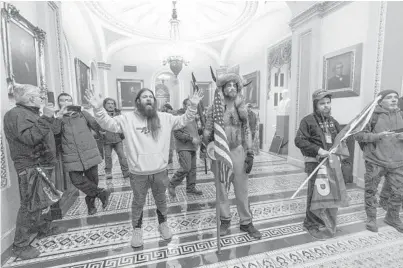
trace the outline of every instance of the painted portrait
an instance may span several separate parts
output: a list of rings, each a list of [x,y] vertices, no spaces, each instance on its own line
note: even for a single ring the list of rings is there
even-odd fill
[[[327,90],[332,91],[334,98],[356,96],[360,95],[361,66],[362,68],[362,44],[358,44],[328,54],[324,56],[324,64],[323,87]]]
[[[129,79],[117,79],[117,86],[118,98],[119,108],[124,110],[125,109],[133,109],[134,105],[135,98],[137,94],[143,86],[143,80]]]
[[[76,81],[78,93],[78,95],[77,95],[79,99],[77,101],[78,104],[84,106],[88,106],[88,102],[85,99],[85,90],[90,88],[90,79],[89,75],[90,73],[90,69],[87,65],[77,58],[75,58],[75,59]]]
[[[207,107],[211,105],[212,101],[213,94],[212,89],[212,82],[210,81],[205,81],[203,82],[196,82],[196,83],[200,90],[203,90],[203,97],[202,102],[204,107]],[[191,83],[191,88],[193,92],[193,87]]]
[[[251,104],[253,108],[259,108],[260,85],[260,71],[256,71],[254,72],[243,76],[244,81],[245,79],[245,84],[249,84],[247,86],[242,89],[242,94],[245,98],[245,103],[249,103]]]
[[[20,14],[16,7],[9,3],[5,3],[1,11],[1,30],[2,36],[1,40],[3,49],[2,51],[4,59],[5,73],[3,74],[8,85],[8,98],[11,103],[15,103],[12,83],[29,84],[40,87],[43,91],[47,91],[45,76],[45,64],[44,50],[46,34],[43,30],[33,24]]]
[[[39,85],[39,79],[37,63],[36,41],[34,37],[28,32],[24,30],[20,27],[13,23],[10,23],[9,26],[10,36],[13,36],[10,39],[10,45],[12,70],[14,77],[14,82],[22,84],[29,84],[37,86]]]

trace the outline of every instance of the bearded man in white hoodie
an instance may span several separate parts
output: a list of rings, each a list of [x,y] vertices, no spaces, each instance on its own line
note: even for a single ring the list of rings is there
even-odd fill
[[[163,239],[168,240],[172,238],[172,234],[167,223],[167,211],[166,190],[169,183],[167,168],[171,134],[172,130],[180,129],[194,120],[197,110],[197,105],[203,97],[202,91],[197,91],[190,100],[191,104],[183,115],[179,116],[175,116],[169,113],[165,113],[157,112],[157,102],[153,92],[147,88],[143,88],[138,93],[135,99],[135,103],[134,112],[127,113],[111,118],[103,107],[103,99],[91,90],[86,90],[86,98],[93,108],[95,117],[100,126],[105,130],[117,133],[123,133],[125,137],[123,141],[126,149],[126,153],[130,174],[130,181],[133,192],[132,215],[133,234],[131,242],[132,247],[141,247],[143,244],[142,226],[143,210],[148,190],[151,187],[157,208],[157,213],[159,224],[158,229]]]

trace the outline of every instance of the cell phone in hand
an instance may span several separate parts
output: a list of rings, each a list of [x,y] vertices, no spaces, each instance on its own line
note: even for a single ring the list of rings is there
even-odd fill
[[[82,110],[81,106],[71,105],[69,106],[67,106],[67,111],[80,112],[81,112],[81,108]]]

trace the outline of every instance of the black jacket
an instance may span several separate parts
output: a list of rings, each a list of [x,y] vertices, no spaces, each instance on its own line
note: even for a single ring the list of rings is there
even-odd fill
[[[5,135],[9,144],[10,153],[16,169],[19,172],[25,169],[41,165],[51,165],[56,163],[56,148],[53,131],[52,132],[53,125],[61,124],[57,119],[39,115],[39,108],[26,106],[21,104],[18,104],[4,115],[4,129]]]
[[[302,119],[294,141],[296,146],[300,149],[302,154],[307,157],[316,157],[320,148],[327,150],[332,146],[326,143],[324,132],[320,126],[323,122],[323,118],[316,113],[312,113]],[[333,143],[335,138],[340,131],[340,125],[334,118],[330,116],[326,120],[329,124],[329,130],[331,134]]]

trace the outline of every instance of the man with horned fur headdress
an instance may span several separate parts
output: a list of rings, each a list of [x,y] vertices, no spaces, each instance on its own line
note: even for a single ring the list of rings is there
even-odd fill
[[[224,128],[228,141],[228,145],[233,166],[233,182],[238,212],[240,219],[240,230],[246,232],[252,237],[258,239],[262,237],[261,233],[255,228],[252,222],[252,213],[250,209],[248,197],[248,175],[252,169],[254,154],[252,147],[252,141],[251,132],[248,122],[248,112],[241,91],[244,85],[243,81],[239,74],[239,67],[227,69],[224,73],[218,75],[216,83],[218,88],[221,89],[222,94]],[[216,190],[220,192],[220,213],[221,217],[220,234],[223,236],[229,234],[229,230],[231,217],[227,188],[224,183],[220,183],[220,188]],[[211,140],[213,132],[213,109],[211,106],[207,112],[207,116],[206,125],[204,133],[204,141],[206,145]]]

